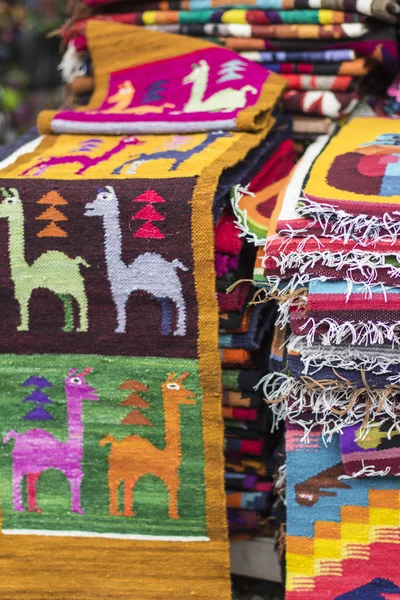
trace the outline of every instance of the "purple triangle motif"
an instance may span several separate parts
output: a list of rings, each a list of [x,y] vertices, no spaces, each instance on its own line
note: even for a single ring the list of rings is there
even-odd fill
[[[40,404],[54,404],[51,400],[45,393],[38,389],[36,389],[29,395],[22,400],[24,402],[36,402]]]
[[[22,386],[34,386],[39,388],[52,387],[52,383],[43,377],[39,376],[30,376],[25,382],[20,384]]]
[[[33,420],[53,420],[53,416],[46,411],[43,407],[39,406],[38,406],[24,416],[24,421]]]

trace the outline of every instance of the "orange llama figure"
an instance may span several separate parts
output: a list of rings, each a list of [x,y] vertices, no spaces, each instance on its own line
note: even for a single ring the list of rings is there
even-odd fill
[[[149,440],[136,435],[128,436],[119,441],[112,435],[105,436],[100,442],[101,447],[111,443],[111,450],[109,457],[108,483],[109,487],[109,513],[113,516],[121,516],[118,506],[118,490],[120,483],[124,481],[124,516],[134,516],[133,505],[133,492],[138,479],[151,473],[164,481],[169,493],[169,518],[179,519],[178,505],[179,477],[178,472],[181,460],[180,435],[180,424],[179,405],[184,404],[194,405],[195,393],[183,387],[182,382],[190,373],[185,373],[177,377],[175,373],[169,373],[167,379],[161,386],[163,397],[163,406],[165,422],[165,445],[163,449],[156,448]]]

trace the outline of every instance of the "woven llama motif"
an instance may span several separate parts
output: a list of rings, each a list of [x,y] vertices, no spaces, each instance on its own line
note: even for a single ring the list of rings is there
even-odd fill
[[[12,486],[13,490],[13,506],[15,511],[25,512],[22,496],[22,485],[24,476],[27,476],[28,507],[30,512],[40,512],[36,497],[36,488],[40,475],[48,469],[55,469],[63,473],[69,481],[71,494],[71,511],[80,514],[84,514],[81,504],[81,486],[84,474],[82,465],[84,429],[82,401],[87,400],[99,400],[96,390],[87,384],[85,376],[93,370],[89,368],[80,373],[75,369],[71,369],[65,381],[65,390],[67,409],[67,421],[68,437],[66,442],[61,441],[43,429],[32,429],[22,434],[12,430],[5,434],[3,440],[6,445],[11,439],[16,441],[12,452],[13,474]]]
[[[79,307],[79,325],[76,330],[85,333],[88,329],[88,307],[84,279],[80,271],[80,266],[88,268],[89,264],[81,257],[71,258],[61,251],[48,251],[43,253],[30,265],[26,262],[25,249],[24,211],[18,191],[14,187],[8,190],[1,188],[3,195],[3,200],[0,204],[0,218],[7,218],[9,226],[8,244],[11,275],[14,285],[14,292],[20,308],[20,323],[17,331],[29,331],[29,304],[33,291],[42,288],[53,292],[64,302],[65,324],[64,331],[69,329],[71,298],[75,299]]]
[[[153,252],[147,252],[136,257],[132,263],[128,265],[122,260],[122,233],[121,235],[119,204],[113,186],[99,187],[96,199],[92,202],[86,204],[85,215],[89,217],[98,216],[102,217],[103,221],[105,240],[105,254],[107,269],[107,274],[117,314],[117,326],[115,330],[118,334],[126,332],[127,318],[126,313],[128,300],[131,294],[136,291],[145,291],[160,302],[163,313],[163,322],[169,322],[168,307],[165,300],[174,302],[177,310],[177,324],[173,336],[184,336],[186,332],[186,310],[181,283],[177,271],[187,271],[186,267],[178,260],[167,261],[160,254]],[[163,330],[163,334],[170,333]]]
[[[179,519],[178,496],[180,486],[179,471],[181,460],[180,425],[180,405],[195,405],[195,394],[183,385],[183,381],[188,377],[189,373],[185,373],[179,376],[174,373],[169,373],[165,382],[161,385],[165,423],[165,446],[161,449],[154,446],[149,440],[137,435],[128,436],[119,441],[112,435],[105,436],[100,442],[100,446],[111,445],[111,449],[108,459],[109,513],[113,516],[121,516],[118,504],[118,491],[120,484],[124,483],[124,505],[123,516],[132,518],[135,514],[133,508],[133,494],[135,486],[141,477],[152,474],[164,481],[169,493],[169,501],[168,516],[172,519]]]
[[[251,85],[246,85],[239,89],[228,87],[209,95],[207,91],[210,75],[210,66],[206,60],[200,59],[198,63],[192,66],[192,70],[188,75],[184,77],[182,83],[185,85],[192,83],[191,93],[189,99],[184,106],[181,111],[172,112],[171,114],[207,112],[232,112],[245,107],[248,103],[247,98],[248,93],[255,95],[259,93],[257,89]]]

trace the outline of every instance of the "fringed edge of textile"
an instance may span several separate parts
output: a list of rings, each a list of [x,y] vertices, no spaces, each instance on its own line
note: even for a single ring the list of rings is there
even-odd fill
[[[231,191],[231,204],[235,217],[235,226],[239,231],[238,235],[240,238],[244,238],[250,243],[256,246],[264,246],[266,242],[266,238],[260,238],[249,229],[247,219],[248,221],[248,213],[246,209],[240,209],[239,204],[244,195],[255,197],[254,193],[249,191],[249,184],[243,187],[239,184],[234,186]]]
[[[304,246],[313,236],[309,236],[299,243],[295,250],[290,251],[289,253],[281,252],[277,255],[270,255],[266,253],[263,258],[262,265],[265,269],[267,260],[273,260],[282,275],[285,275],[287,271],[297,270],[301,275],[318,265],[339,271],[346,268],[346,277],[352,279],[354,272],[359,272],[364,278],[366,283],[373,283],[378,277],[379,269],[385,269],[390,277],[396,278],[400,276],[400,255],[393,253],[382,253],[375,251],[366,251],[355,249],[345,252],[333,252],[329,250],[323,250],[303,251]],[[386,263],[386,258],[394,256],[399,263],[398,267]],[[266,251],[272,240],[268,239],[266,245]],[[284,245],[285,236],[282,244]],[[341,279],[345,276],[341,275]]]
[[[304,193],[300,199],[295,211],[301,216],[311,219],[310,228],[318,223],[321,229],[322,236],[337,239],[341,239],[346,242],[351,241],[356,241],[363,246],[367,246],[372,245],[378,242],[384,242],[395,243],[400,233],[400,211],[394,211],[390,214],[385,212],[382,216],[373,216],[365,214],[355,215],[333,206],[325,203],[318,203],[308,198]]]
[[[356,346],[335,346],[325,347],[321,344],[317,344],[304,348],[302,343],[304,340],[303,336],[291,336],[288,342],[288,351],[300,352],[300,358],[304,366],[304,375],[314,375],[325,367],[359,371],[365,371],[370,372],[375,375],[383,375],[391,372],[389,368],[395,365],[400,365],[400,352],[395,356],[392,355],[386,356],[378,349],[374,349],[374,355],[366,353],[364,349]],[[387,377],[391,383],[400,384],[400,374]]]
[[[315,319],[311,317],[299,328],[302,332],[308,328],[310,329],[304,334],[304,338],[309,346],[313,344],[318,339],[323,346],[339,345],[346,340],[350,340],[350,343],[361,346],[377,345],[381,345],[389,342],[394,345],[400,344],[400,321],[396,321],[392,323],[385,321],[379,321],[375,322],[370,320],[364,322],[360,321],[351,320],[340,323],[336,322],[334,318]],[[320,329],[326,330],[319,333]]]
[[[284,373],[271,373],[261,379],[256,388],[262,387],[266,402],[270,405],[274,416],[273,428],[277,427],[280,421],[287,421],[303,428],[304,432],[303,441],[308,442],[310,433],[314,427],[321,427],[324,440],[328,442],[332,440],[333,435],[341,432],[343,428],[352,425],[361,424],[360,435],[366,435],[376,421],[391,419],[394,423],[388,432],[388,438],[395,428],[399,430],[400,425],[397,421],[398,414],[395,405],[400,393],[400,386],[388,385],[381,389],[373,389],[369,387],[364,376],[364,386],[359,388],[346,379],[336,380],[325,380],[317,381],[308,376],[303,376],[298,380]]]

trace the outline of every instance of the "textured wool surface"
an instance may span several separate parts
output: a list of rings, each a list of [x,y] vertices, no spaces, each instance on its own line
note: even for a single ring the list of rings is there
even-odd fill
[[[353,119],[337,133],[323,149],[315,161],[305,182],[304,189],[305,197],[318,204],[332,205],[336,209],[342,209],[354,215],[365,214],[381,216],[386,213],[390,215],[398,209],[400,198],[398,191],[398,140],[400,132],[400,125],[395,121],[382,118],[367,118]]]
[[[286,38],[266,39],[228,37],[207,38],[238,52],[253,51],[283,51],[288,52],[332,50],[353,50],[358,56],[373,59],[381,63],[384,69],[390,76],[394,77],[398,69],[398,53],[395,28],[386,26],[374,29],[358,39],[321,39]],[[338,71],[328,73],[314,73],[317,74],[339,74]],[[344,73],[340,74],[353,74],[351,73]]]
[[[399,550],[398,540],[400,519],[399,480],[394,477],[375,477],[366,480],[337,479],[345,474],[340,451],[338,434],[327,447],[323,444],[319,428],[314,428],[309,445],[301,441],[302,429],[288,424],[286,440],[287,462],[287,510],[286,564],[287,570],[286,597],[291,600],[339,600],[385,598],[396,598],[400,591],[400,579],[396,561]]]
[[[309,51],[302,51],[298,52],[294,51],[279,51],[275,52],[271,51],[259,52],[244,52],[240,55],[255,62],[270,63],[284,62],[293,63],[338,63],[355,60],[356,56],[355,51],[343,49],[343,50]]]
[[[202,41],[152,32],[137,27],[109,22],[91,21],[87,27],[89,46],[94,68],[95,91],[88,105],[76,111],[67,110],[56,113],[45,111],[39,115],[38,123],[40,132],[112,134],[155,133],[184,133],[201,131],[234,130],[256,131],[272,126],[271,112],[285,86],[285,81],[245,59],[239,59],[230,51]],[[245,80],[251,80],[251,84],[246,85]],[[110,44],[114,50],[109,52]]]
[[[195,36],[238,37],[236,38],[272,39],[276,38],[285,39],[339,39],[356,38],[364,36],[373,29],[366,23],[352,23],[323,25],[305,24],[296,24],[260,25],[238,24],[209,24],[204,25],[182,24],[148,26],[153,30]]]
[[[153,11],[114,13],[100,14],[76,21],[71,25],[67,24],[63,29],[63,39],[67,42],[78,35],[84,35],[88,20],[96,19],[101,20],[108,20],[131,25],[144,26],[178,24],[186,25],[215,24],[259,25],[278,24],[318,24],[322,25],[365,22],[366,16],[355,13],[330,10],[325,9],[321,10],[314,9],[306,10],[276,10],[270,11],[262,10],[230,9],[210,10],[178,11],[174,10],[168,11]]]
[[[358,95],[354,93],[318,90],[304,91],[292,89],[284,93],[283,98],[283,107],[285,111],[294,114],[309,114],[319,116],[325,116],[334,119],[349,113],[356,105],[358,101]]]
[[[219,0],[150,0],[135,3],[135,7],[138,11],[139,8],[152,10],[156,9],[167,10],[187,10],[191,11],[217,8],[236,7],[252,9],[256,8],[269,9],[279,9],[289,10],[298,9],[303,10],[308,7],[313,8],[331,9],[350,12],[358,12],[362,14],[370,15],[388,22],[396,23],[396,16],[399,12],[398,6],[392,0],[373,0],[372,2],[363,4],[354,0],[318,0],[317,2],[309,0],[305,2],[301,0],[261,0],[253,0],[249,2],[243,2],[240,0],[232,0],[228,3],[224,3]],[[110,4],[118,0],[84,0],[84,3],[91,6]]]
[[[159,599],[164,593],[175,599],[230,597],[223,474],[221,411],[221,376],[218,352],[218,312],[215,290],[212,202],[222,170],[239,162],[267,134],[217,133],[210,141],[209,134],[130,137],[51,136],[35,140],[0,165],[2,184],[0,215],[2,235],[2,298],[5,308],[2,320],[2,437],[4,441],[1,460],[2,502],[1,552],[4,569],[14,574],[0,582],[4,598],[42,600],[49,598]],[[259,439],[239,442],[254,452],[261,452]],[[26,562],[45,565],[46,578],[40,568],[26,570]],[[124,496],[118,494],[119,483],[124,482]]]
[[[371,68],[372,64],[361,58],[335,63],[328,63],[294,62],[264,62],[260,63],[266,68],[276,73],[284,75],[312,75],[331,76],[335,75],[342,76],[362,76],[368,73]]]
[[[355,79],[350,76],[344,76],[340,75],[336,76],[323,75],[321,76],[288,74],[284,76],[289,85],[289,89],[304,90],[315,90],[324,91],[328,90],[346,92],[355,87]]]
[[[376,422],[366,435],[361,431],[359,426],[345,427],[340,438],[340,445],[343,465],[347,476],[355,478],[396,476],[400,475],[400,442],[399,431],[393,426],[393,422],[389,419]]]

